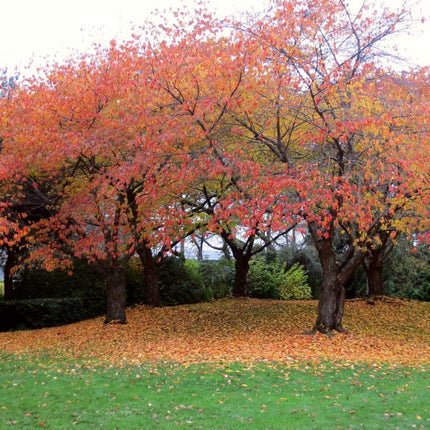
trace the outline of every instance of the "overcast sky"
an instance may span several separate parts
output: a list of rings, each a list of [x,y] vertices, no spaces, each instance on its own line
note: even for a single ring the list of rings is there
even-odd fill
[[[107,43],[110,39],[127,37],[131,32],[132,24],[139,25],[150,16],[151,10],[180,6],[179,0],[12,0],[0,0],[0,69],[8,67],[10,72],[17,67],[22,70],[32,59],[34,64],[44,64],[44,57],[53,58],[55,54],[61,59],[67,57],[70,49],[81,51],[89,50],[93,42]],[[401,54],[410,56],[415,61],[422,65],[430,65],[430,0],[413,0],[419,3],[413,10],[415,18],[424,17],[428,20],[420,26],[420,30],[405,36],[398,42]],[[206,0],[211,7],[216,7],[220,14],[227,15],[237,11],[253,9],[258,10],[262,8],[265,0]],[[376,0],[380,4],[385,4],[394,7],[401,4],[402,0]],[[363,0],[348,0],[356,4]]]

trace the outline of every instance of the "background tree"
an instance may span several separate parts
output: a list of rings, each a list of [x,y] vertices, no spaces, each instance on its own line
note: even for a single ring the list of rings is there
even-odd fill
[[[3,163],[0,180],[1,195],[0,200],[1,237],[0,241],[3,249],[4,273],[4,299],[13,299],[13,268],[27,256],[32,241],[28,242],[29,234],[32,225],[42,219],[49,217],[51,213],[55,211],[56,203],[58,196],[57,190],[52,186],[50,178],[43,172],[30,171],[27,177],[22,174],[22,161],[11,158],[8,154],[2,159]],[[18,94],[18,75],[12,76],[7,76],[7,69],[3,69],[0,79],[0,107],[3,121],[0,126],[0,151],[3,152],[8,133],[8,112]]]
[[[42,177],[36,178],[29,178],[22,181],[17,181],[13,184],[6,180],[2,181],[1,188],[3,192],[1,200],[1,211],[2,235],[1,241],[4,253],[4,296],[6,300],[13,298],[13,272],[18,263],[28,257],[29,251],[29,247],[33,245],[30,233],[33,224],[49,217],[56,209],[56,192],[52,189],[51,184]]]

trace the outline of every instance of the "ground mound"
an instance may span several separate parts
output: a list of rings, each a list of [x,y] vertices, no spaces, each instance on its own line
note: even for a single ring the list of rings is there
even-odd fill
[[[345,308],[344,325],[350,333],[331,336],[317,334],[309,336],[302,333],[311,328],[316,317],[317,301],[281,301],[231,298],[205,303],[162,308],[139,306],[127,309],[128,325],[104,325],[102,317],[64,326],[28,331],[0,333],[0,343],[3,353],[39,355],[43,354],[66,359],[90,359],[113,364],[170,361],[186,363],[197,362],[318,360],[346,360],[411,364],[430,363],[430,303],[396,300],[348,300]]]

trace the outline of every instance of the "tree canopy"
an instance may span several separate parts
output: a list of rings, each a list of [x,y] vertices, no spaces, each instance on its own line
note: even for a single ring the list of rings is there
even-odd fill
[[[355,13],[341,0],[273,1],[265,14],[243,20],[217,20],[206,11],[176,13],[174,24],[148,25],[141,34],[122,44],[112,41],[110,47],[47,68],[44,74],[21,83],[11,96],[0,98],[1,119],[0,128],[1,147],[0,160],[2,243],[11,247],[18,243],[29,250],[29,260],[48,267],[70,264],[73,256],[83,258],[96,267],[105,278],[108,297],[107,321],[125,322],[125,266],[133,254],[138,253],[149,271],[149,257],[172,250],[172,246],[197,231],[219,234],[231,248],[236,261],[236,293],[246,295],[248,263],[253,254],[297,226],[305,227],[314,241],[324,273],[315,331],[341,330],[346,282],[358,266],[404,234],[422,241],[428,236],[430,219],[429,68],[398,70],[391,68],[379,44],[404,26],[408,19],[407,11],[378,11],[366,3]],[[43,215],[23,223],[31,206],[42,204],[46,209]],[[342,247],[334,245],[342,237]]]

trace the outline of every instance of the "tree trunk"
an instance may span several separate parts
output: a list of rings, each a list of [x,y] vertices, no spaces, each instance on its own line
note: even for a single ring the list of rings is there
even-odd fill
[[[106,286],[106,292],[107,304],[106,315],[104,323],[113,323],[126,324],[126,282],[125,269],[122,267],[112,269],[108,270],[104,273],[104,277]]]
[[[159,273],[159,266],[152,253],[152,250],[146,246],[139,250],[139,254],[144,270],[145,286],[144,303],[151,306],[160,306],[160,296]]]
[[[231,254],[229,250],[228,244],[224,241],[222,248],[223,249],[221,249],[224,256],[227,261],[231,261],[232,259]]]
[[[233,293],[233,297],[249,297],[249,286],[248,277],[250,256],[246,255],[235,255],[235,283]]]
[[[380,234],[381,244],[378,248],[371,250],[363,261],[363,265],[366,272],[368,292],[368,296],[384,295],[384,287],[383,276],[384,260],[392,250],[394,245],[390,239],[388,232],[383,232]]]
[[[368,296],[384,295],[383,270],[383,258],[379,258],[379,254],[377,258],[373,257],[364,265],[366,271],[368,291]]]
[[[235,284],[233,290],[233,297],[249,297],[249,284],[248,279],[249,263],[252,256],[252,252],[255,236],[253,235],[248,237],[244,243],[240,243],[231,238],[232,234],[231,231],[223,230],[220,235],[224,240],[225,244],[227,244],[231,251],[235,260]]]
[[[16,257],[14,252],[12,248],[7,247],[7,256],[4,268],[4,300],[11,300],[13,297],[13,277],[11,272],[16,262]]]
[[[364,254],[360,249],[350,246],[348,252],[342,254],[342,258],[338,261],[334,250],[332,246],[333,236],[333,226],[327,238],[322,237],[318,232],[319,226],[314,222],[308,223],[309,229],[318,253],[323,272],[323,279],[321,285],[321,293],[318,305],[318,315],[314,327],[314,331],[318,331],[324,333],[333,330],[340,332],[346,332],[342,325],[342,321],[344,312],[345,294],[345,290],[344,286],[352,274],[357,268],[361,264]]]
[[[139,219],[139,209],[136,201],[137,189],[131,185],[127,189],[127,201],[131,212],[129,221],[133,229],[135,236],[135,240],[138,242],[137,251],[142,264],[145,284],[144,299],[144,303],[153,306],[160,306],[159,277],[159,268],[157,263],[153,256],[149,243],[144,241],[140,241],[141,238],[138,227]],[[181,244],[181,252],[182,248],[183,241]]]
[[[203,251],[204,241],[204,237],[203,233],[201,237],[197,236],[193,239],[193,242],[196,247],[197,251],[196,255],[197,261],[202,261],[203,259]]]
[[[363,265],[366,272],[368,291],[368,296],[383,295],[385,294],[384,288],[383,275],[384,261],[394,247],[394,244],[390,238],[390,233],[387,231],[381,231],[379,236],[381,243],[376,249],[369,250],[368,254],[363,260]]]
[[[316,331],[323,333],[333,330],[340,332],[346,332],[342,325],[342,320],[344,312],[345,294],[344,286],[338,281],[336,271],[325,274],[321,285],[321,295],[318,304],[318,314],[314,329]]]

